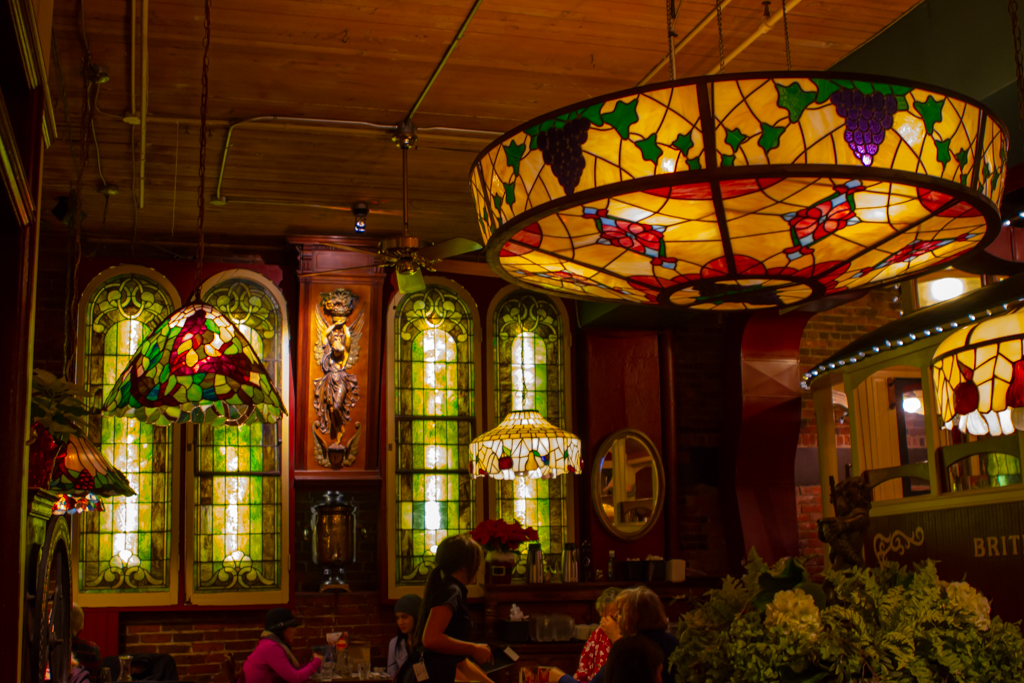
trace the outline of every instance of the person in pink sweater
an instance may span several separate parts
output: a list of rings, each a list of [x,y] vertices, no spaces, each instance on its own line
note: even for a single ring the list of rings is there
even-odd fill
[[[315,654],[313,661],[302,667],[291,650],[294,635],[298,622],[287,608],[273,608],[268,612],[265,622],[265,628],[253,653],[246,659],[239,682],[250,683],[303,683],[309,679],[312,674],[320,669],[321,661],[320,656]]]

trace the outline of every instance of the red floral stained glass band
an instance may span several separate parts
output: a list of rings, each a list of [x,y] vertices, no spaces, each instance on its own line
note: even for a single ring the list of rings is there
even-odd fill
[[[155,328],[123,371],[104,402],[103,410],[111,415],[133,417],[152,424],[163,425],[179,422],[196,422],[217,423],[245,421],[253,412],[264,422],[275,422],[286,410],[260,359],[243,335],[229,319],[212,306],[204,304],[190,304],[176,311]]]
[[[1002,195],[1007,151],[1006,128],[981,105],[931,86],[830,73],[786,73],[707,77],[665,83],[613,94],[551,113],[505,135],[483,151],[472,168],[471,183],[490,264],[508,280],[578,298],[723,310],[792,305],[817,296],[895,281],[934,269],[991,241],[1000,228],[997,206]]]

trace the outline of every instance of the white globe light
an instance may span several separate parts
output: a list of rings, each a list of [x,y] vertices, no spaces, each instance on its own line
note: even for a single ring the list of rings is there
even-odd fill
[[[955,278],[942,278],[929,283],[929,291],[932,298],[936,301],[941,302],[950,300],[959,296],[965,292],[965,284],[961,279]]]
[[[921,400],[914,396],[910,396],[903,399],[902,405],[905,413],[917,413],[921,411],[922,405]]]

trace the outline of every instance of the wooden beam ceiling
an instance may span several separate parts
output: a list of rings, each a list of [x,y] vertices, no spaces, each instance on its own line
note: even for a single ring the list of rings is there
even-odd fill
[[[214,195],[228,121],[267,115],[353,120],[392,125],[406,116],[472,5],[472,0],[331,0],[213,0],[209,116],[213,120],[207,154],[207,196]],[[61,135],[45,156],[44,206],[53,206],[75,181],[69,136],[79,162],[84,62],[79,11],[83,7],[92,60],[106,68],[111,80],[101,87],[95,123],[104,178],[119,190],[108,202],[102,193],[93,150],[83,182],[86,235],[93,238],[136,236],[142,240],[195,233],[203,4],[198,0],[166,0],[149,4],[150,105],[146,136],[145,207],[136,211],[132,197],[133,176],[138,176],[140,131],[121,120],[132,109],[130,71],[131,0],[56,0],[54,28],[61,69],[50,74]],[[659,0],[518,0],[514,3],[485,0],[415,117],[416,125],[500,132],[557,107],[635,85],[666,53],[664,3]],[[385,131],[322,125],[252,124],[235,129],[223,184],[224,206],[207,206],[207,233],[224,235],[351,234],[352,218],[346,207],[359,200],[370,204],[369,235],[381,235],[401,230],[401,155]],[[480,239],[467,178],[472,159],[496,135],[424,131],[410,158],[410,223],[413,234],[433,240],[456,236]],[[917,0],[803,0],[788,17],[794,69],[826,69],[874,36],[915,4]],[[728,72],[786,68],[781,23],[728,66]],[[704,74],[718,63],[718,35],[714,21],[677,55],[679,77]],[[727,53],[758,28],[764,9],[761,0],[734,0],[724,10],[724,46]],[[676,29],[681,36],[715,8],[711,0],[684,0]],[[244,199],[312,206],[243,203]],[[668,79],[667,66],[654,80]],[[142,94],[136,85],[136,110]]]

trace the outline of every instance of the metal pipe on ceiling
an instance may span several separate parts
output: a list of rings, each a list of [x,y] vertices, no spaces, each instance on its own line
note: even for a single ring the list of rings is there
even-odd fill
[[[770,31],[783,17],[785,12],[790,12],[803,0],[784,0],[783,4],[784,8],[776,12],[767,18],[763,18],[758,27],[753,33],[723,59],[725,64],[729,63],[743,52],[754,42],[761,36]],[[706,74],[709,75],[717,75],[721,70],[721,65],[717,65]]]
[[[675,45],[674,53],[677,54],[703,30],[716,16],[717,10],[713,7],[697,25],[696,25]],[[651,81],[670,61],[670,57],[666,54],[655,66],[652,70],[639,81],[638,87],[645,85]],[[721,6],[723,8],[729,4],[732,0],[722,0]]]

